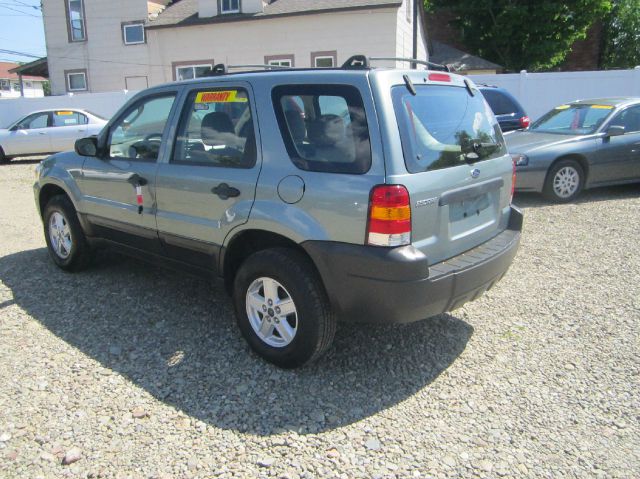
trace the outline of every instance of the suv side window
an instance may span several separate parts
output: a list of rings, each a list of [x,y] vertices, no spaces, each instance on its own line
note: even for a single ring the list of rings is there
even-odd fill
[[[627,133],[640,132],[640,105],[630,107],[621,112],[612,120],[611,125],[619,126],[623,126],[625,129],[625,134]]]
[[[210,89],[192,91],[187,99],[181,118],[174,153],[170,163],[202,166],[240,168],[251,168],[255,165],[257,156],[255,136],[250,104],[247,91],[241,88]]]
[[[362,97],[356,87],[344,85],[283,85],[273,89],[272,98],[279,126],[285,145],[293,163],[302,170],[338,173],[362,174],[367,172],[371,165],[371,153],[369,133]]]
[[[145,98],[133,105],[110,128],[108,143],[109,156],[115,158],[124,158],[132,160],[151,161],[157,160],[162,138],[175,98],[175,93],[157,95],[150,98]]]

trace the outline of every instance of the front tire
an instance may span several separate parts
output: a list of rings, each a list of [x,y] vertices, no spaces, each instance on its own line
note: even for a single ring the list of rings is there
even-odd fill
[[[543,190],[543,194],[548,200],[560,203],[564,203],[572,201],[578,196],[584,187],[585,177],[584,171],[580,164],[574,160],[561,160],[553,165],[548,173]]]
[[[79,271],[87,267],[92,257],[92,253],[77,217],[76,210],[68,197],[61,195],[53,197],[46,205],[43,216],[45,237],[49,254],[57,266],[66,271]]]
[[[289,369],[303,366],[319,358],[330,346],[336,331],[336,320],[329,303],[324,287],[318,274],[309,259],[296,250],[284,248],[274,248],[254,253],[242,264],[235,278],[233,295],[238,325],[243,335],[253,350],[263,358],[279,367]]]

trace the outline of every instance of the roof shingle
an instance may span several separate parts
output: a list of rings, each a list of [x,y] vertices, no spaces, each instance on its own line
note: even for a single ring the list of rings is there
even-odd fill
[[[197,25],[221,22],[265,18],[275,16],[287,16],[334,11],[391,7],[397,7],[402,4],[402,0],[274,0],[269,4],[265,5],[264,12],[248,14],[228,14],[205,18],[198,18],[198,0],[178,0],[169,6],[155,19],[148,21],[147,28]]]

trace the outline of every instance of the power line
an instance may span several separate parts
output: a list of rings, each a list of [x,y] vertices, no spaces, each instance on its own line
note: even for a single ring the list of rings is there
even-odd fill
[[[11,7],[3,4],[0,4],[0,8],[4,8],[15,12],[21,13],[22,15],[36,18],[42,18],[42,16],[38,15],[34,15]]]

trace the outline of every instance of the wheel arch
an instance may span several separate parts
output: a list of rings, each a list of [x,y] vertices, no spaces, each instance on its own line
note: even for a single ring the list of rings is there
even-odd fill
[[[302,246],[292,239],[281,234],[259,229],[247,229],[239,232],[232,237],[221,251],[219,263],[219,270],[223,278],[228,294],[232,293],[236,273],[244,261],[252,254],[256,252],[272,248],[289,248],[297,251],[307,258],[315,270],[319,274],[316,266],[312,259]]]
[[[577,153],[567,153],[569,154],[564,154],[558,157],[549,165],[545,178],[545,184],[549,177],[550,172],[558,162],[566,160],[571,160],[575,161],[579,164],[582,169],[584,174],[583,187],[586,188],[588,181],[590,172],[589,163],[585,156]]]
[[[47,183],[41,187],[38,197],[38,204],[41,217],[44,213],[44,210],[49,201],[55,196],[62,195],[66,196],[75,206],[72,196],[63,188],[57,184],[53,183]]]

